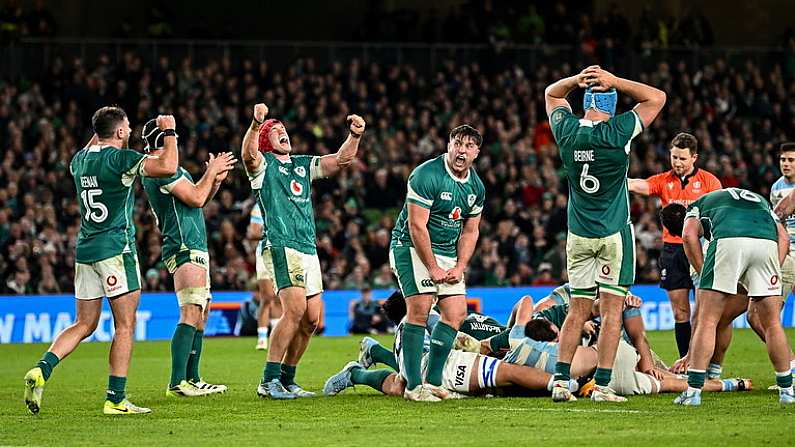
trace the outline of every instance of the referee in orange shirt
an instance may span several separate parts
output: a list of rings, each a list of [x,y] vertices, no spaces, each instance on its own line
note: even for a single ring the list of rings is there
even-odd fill
[[[655,196],[661,199],[661,209],[671,203],[677,203],[686,207],[703,195],[722,188],[720,181],[712,174],[695,166],[698,156],[698,142],[695,136],[683,132],[676,135],[671,142],[670,151],[671,170],[645,179],[629,179],[628,187],[631,192],[647,196]],[[688,352],[691,333],[689,292],[694,288],[690,274],[690,265],[684,252],[682,238],[670,234],[668,230],[663,228],[663,251],[659,261],[661,278],[660,285],[667,293],[673,311],[675,322],[675,336],[680,358]]]

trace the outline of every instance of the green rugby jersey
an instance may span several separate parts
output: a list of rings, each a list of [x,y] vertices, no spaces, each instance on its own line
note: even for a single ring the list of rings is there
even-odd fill
[[[558,304],[533,314],[533,319],[546,319],[559,328],[562,327],[567,315],[568,309],[568,304]]]
[[[466,316],[461,325],[459,331],[467,334],[478,340],[483,340],[493,336],[499,334],[507,329],[507,327],[501,324],[494,318],[474,312]]]
[[[172,189],[179,181],[188,181],[193,185],[193,179],[189,172],[180,166],[174,176],[166,178],[157,178],[145,177],[142,181],[151,208],[156,218],[157,224],[163,238],[162,257],[164,261],[184,250],[191,250],[208,251],[204,216],[202,208],[195,208],[187,205],[170,193]]]
[[[599,238],[615,234],[630,223],[627,177],[631,141],[644,129],[641,120],[633,110],[607,120],[595,122],[578,118],[566,107],[557,107],[550,116],[551,129],[558,145],[569,187],[568,218],[569,230],[580,237]]]
[[[134,205],[133,182],[142,172],[146,155],[129,149],[121,149],[110,146],[103,147],[95,145],[79,150],[70,161],[70,171],[74,178],[81,215],[81,224],[76,243],[76,261],[82,263],[93,263],[116,256],[124,252],[135,252],[135,227],[132,215]]]
[[[319,156],[295,155],[290,156],[288,161],[282,162],[271,152],[262,155],[262,162],[255,172],[248,173],[252,188],[259,207],[264,218],[263,231],[264,247],[277,246],[291,248],[307,254],[316,254],[315,224],[311,193],[311,180],[323,177]]]
[[[402,246],[413,247],[408,220],[408,205],[409,203],[431,210],[427,226],[430,238],[432,251],[436,254],[455,258],[464,219],[477,216],[482,212],[485,199],[485,187],[473,168],[469,168],[468,176],[464,179],[456,177],[447,165],[446,153],[425,162],[413,170],[408,179],[408,189],[406,199],[392,232],[391,247]]]
[[[708,241],[724,238],[745,237],[778,241],[777,226],[778,218],[771,209],[769,204],[762,196],[747,190],[736,188],[727,188],[711,192],[701,197],[688,207],[686,219],[692,218],[699,219],[704,231],[704,238]]]

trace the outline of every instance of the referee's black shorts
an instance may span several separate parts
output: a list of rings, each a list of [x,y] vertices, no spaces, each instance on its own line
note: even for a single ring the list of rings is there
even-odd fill
[[[660,267],[660,287],[665,290],[692,289],[694,288],[690,274],[690,265],[684,251],[682,244],[678,244],[664,243],[662,253],[659,261]]]

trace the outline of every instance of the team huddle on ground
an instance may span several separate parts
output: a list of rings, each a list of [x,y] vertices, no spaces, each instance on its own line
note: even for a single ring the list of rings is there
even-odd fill
[[[792,380],[793,355],[779,319],[784,300],[795,282],[795,261],[790,252],[795,243],[795,157],[795,145],[782,145],[782,177],[771,192],[775,211],[765,198],[744,189],[723,188],[714,176],[696,167],[697,139],[682,132],[670,144],[672,171],[644,180],[627,178],[632,141],[655,120],[667,100],[664,91],[616,76],[594,65],[575,75],[552,83],[544,93],[546,110],[569,188],[566,258],[569,282],[538,302],[527,296],[518,300],[506,325],[486,315],[467,312],[466,270],[477,246],[481,216],[486,203],[485,188],[473,166],[484,140],[477,128],[463,123],[450,131],[446,151],[416,167],[408,177],[406,198],[391,234],[389,264],[401,290],[384,302],[385,313],[398,326],[391,350],[370,338],[362,339],[359,357],[327,380],[322,393],[330,397],[358,383],[410,401],[434,402],[474,395],[551,395],[554,402],[573,402],[579,396],[602,402],[622,402],[631,394],[681,393],[674,403],[699,406],[702,391],[749,391],[750,379],[720,377],[733,319],[747,311],[750,324],[768,348],[781,403],[795,403]],[[75,268],[76,322],[59,334],[45,354],[25,376],[25,404],[34,415],[41,410],[44,389],[55,367],[95,330],[105,296],[109,300],[115,325],[104,414],[140,414],[152,411],[129,402],[125,393],[141,284],[133,219],[135,178],[140,177],[162,237],[162,260],[173,278],[181,316],[171,341],[171,376],[165,392],[170,398],[195,397],[226,392],[227,386],[203,381],[199,367],[211,293],[207,236],[202,208],[213,198],[238,160],[229,151],[209,156],[203,176],[196,182],[179,163],[175,118],[161,115],[143,125],[144,152],[127,149],[131,130],[126,113],[118,107],[102,107],[92,116],[93,139],[73,157],[71,165],[81,213]],[[316,396],[296,383],[297,367],[321,319],[323,283],[316,243],[312,181],[336,175],[354,163],[367,123],[355,113],[347,117],[347,136],[335,153],[321,156],[294,155],[286,125],[269,116],[266,104],[256,104],[240,153],[256,204],[261,243],[257,246],[257,276],[261,289],[281,302],[282,316],[268,334],[269,307],[263,298],[259,348],[267,349],[267,358],[256,393],[263,398],[288,400]],[[649,346],[639,309],[642,299],[628,292],[635,280],[635,237],[629,209],[630,193],[661,196],[665,232],[661,277],[675,312],[679,359],[669,368]],[[566,97],[577,88],[584,89],[583,118],[575,116]],[[637,102],[631,111],[615,114],[619,92]],[[691,327],[690,290],[695,290],[697,310]],[[389,369],[370,369],[373,364],[387,365]]]

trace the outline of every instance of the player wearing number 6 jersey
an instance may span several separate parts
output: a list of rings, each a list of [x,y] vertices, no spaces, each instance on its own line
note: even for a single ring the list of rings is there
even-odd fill
[[[633,285],[635,261],[633,228],[629,216],[629,196],[627,188],[627,176],[631,141],[653,121],[665,103],[665,93],[655,88],[615,76],[597,66],[591,66],[576,75],[558,81],[545,89],[545,101],[552,131],[559,148],[569,185],[567,259],[567,268],[571,286],[571,307],[561,331],[559,356],[556,368],[556,385],[553,390],[553,401],[575,400],[567,388],[573,355],[598,288],[603,325],[598,344],[599,357],[592,400],[601,401],[624,401],[608,387],[620,335],[622,305],[629,286]],[[583,107],[585,111],[584,119],[580,119],[574,115],[566,98],[577,87],[586,88]],[[618,90],[639,102],[633,110],[615,116]]]
[[[130,132],[129,121],[124,111],[117,107],[103,107],[93,114],[92,124],[95,135],[87,146],[76,153],[70,164],[70,171],[74,178],[81,214],[81,224],[76,246],[75,288],[77,316],[75,323],[60,333],[37,365],[26,374],[25,400],[29,411],[34,414],[39,413],[44,385],[55,366],[75,349],[80,341],[92,334],[96,328],[102,309],[102,297],[107,296],[110,302],[115,330],[110,351],[110,371],[106,401],[103,410],[104,414],[126,414],[147,413],[151,410],[133,405],[125,397],[126,376],[131,356],[135,326],[135,316],[140,296],[140,276],[135,244],[135,227],[132,214],[134,206],[133,184],[137,176],[154,177],[168,177],[177,173],[178,161],[174,116],[158,116],[155,123],[164,132],[164,149],[158,158],[127,149]]]

